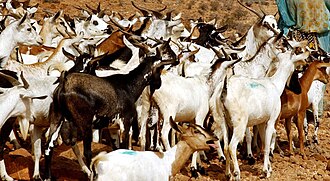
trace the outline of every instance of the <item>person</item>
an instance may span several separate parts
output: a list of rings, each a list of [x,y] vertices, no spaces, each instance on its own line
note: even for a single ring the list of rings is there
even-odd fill
[[[280,16],[278,26],[285,35],[291,34],[297,41],[308,40],[308,47],[318,51],[320,47],[329,57],[330,49],[330,0],[276,0],[278,11]],[[323,114],[323,99],[319,105],[319,115],[322,116]],[[325,86],[323,86],[323,93],[325,90]]]
[[[329,10],[330,8],[330,0],[276,0],[278,11],[280,16],[279,23],[279,27],[286,35],[291,30],[295,38],[299,41],[307,39],[309,43],[309,48],[322,48],[325,52],[330,53],[330,20],[329,22],[330,14]]]

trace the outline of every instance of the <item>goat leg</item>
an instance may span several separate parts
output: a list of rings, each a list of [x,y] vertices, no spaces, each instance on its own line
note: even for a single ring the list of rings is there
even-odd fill
[[[12,130],[12,126],[15,120],[15,118],[11,119],[9,119],[6,121],[1,129],[0,136],[0,169],[1,179],[4,180],[15,180],[7,174],[4,161],[4,149],[6,141],[9,136],[9,135]]]
[[[304,130],[303,123],[305,115],[305,111],[301,111],[303,112],[299,112],[298,117],[297,125],[298,131],[299,135],[298,133],[299,138],[300,150],[300,154],[302,155],[303,159],[306,159],[306,156],[304,150]]]
[[[285,127],[287,135],[289,146],[289,154],[290,156],[293,155],[292,140],[291,124],[291,122],[292,118],[289,118],[285,119]]]

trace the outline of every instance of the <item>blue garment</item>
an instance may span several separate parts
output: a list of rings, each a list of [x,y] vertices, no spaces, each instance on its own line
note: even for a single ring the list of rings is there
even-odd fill
[[[329,34],[330,28],[330,0],[276,0],[280,17],[278,24],[279,28],[286,34],[289,32],[289,28],[296,29],[306,33],[316,33],[321,48],[327,52],[330,52],[330,32]]]

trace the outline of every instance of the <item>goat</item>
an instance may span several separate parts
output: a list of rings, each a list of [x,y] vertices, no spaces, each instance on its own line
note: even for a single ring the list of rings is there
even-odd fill
[[[229,117],[227,125],[233,127],[233,134],[229,146],[229,150],[226,144],[224,150],[227,159],[226,162],[226,176],[230,177],[230,160],[232,160],[234,167],[234,180],[240,180],[240,172],[236,154],[237,145],[244,137],[244,133],[248,126],[258,125],[262,137],[262,141],[265,145],[264,162],[263,170],[265,177],[269,177],[272,170],[269,158],[270,145],[272,136],[275,130],[274,126],[277,119],[280,114],[281,102],[280,97],[284,89],[286,81],[293,71],[294,69],[294,64],[303,60],[309,56],[308,52],[298,55],[291,55],[291,51],[287,51],[283,53],[281,52],[278,53],[279,65],[275,74],[270,77],[255,79],[237,75],[234,75],[228,78],[226,94],[224,98],[224,105]]]
[[[66,67],[65,60],[67,60],[66,56],[62,53],[62,49],[63,47],[67,49],[69,51],[72,44],[80,41],[83,35],[83,34],[78,35],[80,36],[75,37],[72,39],[68,38],[64,38],[62,39],[52,55],[45,61],[43,62],[39,62],[32,64],[23,64],[18,62],[14,60],[8,60],[4,66],[5,69],[15,71],[23,71],[27,75],[35,75],[36,77],[41,76],[46,76],[49,74],[48,69],[52,66],[56,66],[53,64],[57,64],[57,66],[61,66],[62,67],[61,71],[62,70],[70,69]]]
[[[291,121],[294,116],[297,116],[297,125],[299,138],[300,152],[304,159],[306,156],[304,150],[304,131],[303,126],[306,110],[309,106],[308,97],[308,92],[313,81],[314,80],[318,80],[326,84],[328,81],[328,76],[325,70],[325,67],[329,67],[330,65],[329,63],[325,63],[317,61],[313,61],[308,67],[305,71],[302,76],[299,80],[301,87],[301,93],[297,94],[292,91],[285,89],[281,96],[281,102],[282,102],[280,119],[285,119],[285,126],[289,143],[289,150],[290,154],[293,154],[292,149]]]
[[[323,109],[323,105],[322,103],[325,89],[326,85],[323,82],[316,80],[314,81],[313,81],[311,86],[307,94],[308,94],[308,101],[310,105],[309,108],[311,109],[310,113],[313,114],[314,126],[314,134],[312,138],[313,142],[314,143],[318,144],[318,137],[317,135],[319,127],[319,119],[320,113],[324,110],[319,110],[319,108]],[[304,121],[304,126],[306,143],[308,144],[309,143],[308,134],[308,122],[307,115],[309,112],[307,109],[306,115]],[[328,67],[326,70],[329,75],[329,69]]]
[[[207,117],[210,105],[209,100],[214,87],[220,82],[223,77],[221,75],[227,67],[238,60],[234,60],[223,63],[224,58],[220,58],[211,66],[210,64],[204,68],[200,74],[192,77],[185,77],[179,76],[174,73],[170,72],[163,73],[161,76],[162,80],[162,86],[153,94],[151,98],[159,108],[159,111],[164,120],[162,129],[161,138],[165,148],[165,150],[170,150],[170,145],[168,139],[168,135],[170,130],[169,123],[169,118],[172,117],[176,122],[189,121],[201,126],[204,125],[204,121]],[[146,121],[145,115],[141,115],[141,148],[145,150]],[[193,154],[191,169],[194,177],[197,177],[197,152]],[[143,92],[142,97],[143,106],[142,110],[147,109],[143,107],[150,107],[149,96],[147,92]],[[221,64],[220,68],[214,65],[222,63]],[[201,63],[195,61],[195,64],[202,65]],[[195,97],[192,101],[191,97]]]
[[[258,22],[253,25],[248,31],[246,35],[244,46],[245,48],[242,52],[238,52],[238,57],[242,57],[242,60],[233,65],[233,74],[238,75],[254,78],[261,78],[269,75],[269,71],[274,63],[273,63],[276,56],[272,50],[274,42],[281,36],[277,27],[277,23],[275,17],[272,15],[267,15],[258,13],[254,10],[242,4],[246,8],[258,16],[259,18]],[[224,144],[228,146],[228,135],[227,128],[225,122],[225,117],[222,112],[223,108],[222,102],[220,101],[221,95],[213,94],[212,99],[220,99],[218,100],[212,100],[212,112],[217,129],[219,128],[222,130],[215,130],[219,139],[220,139],[221,135],[224,137]],[[223,153],[219,144],[218,149],[220,160],[225,159],[222,154]],[[248,159],[254,161],[251,149],[248,149]],[[217,93],[219,94],[222,92],[222,84],[215,89],[221,90]],[[275,38],[274,37],[275,35],[279,35]],[[240,0],[237,1],[241,4]]]
[[[173,61],[162,62],[158,64],[154,65],[155,61],[161,59],[157,55],[151,57],[147,56],[143,58],[139,66],[127,74],[118,74],[107,77],[100,78],[95,76],[81,73],[72,73],[62,78],[59,85],[54,93],[54,100],[50,117],[51,121],[50,132],[50,139],[47,144],[46,155],[46,179],[51,178],[50,169],[51,154],[54,140],[57,136],[58,131],[62,124],[62,117],[68,120],[67,122],[71,125],[71,130],[81,131],[83,133],[84,155],[86,159],[86,163],[90,166],[91,157],[92,128],[101,128],[108,125],[110,120],[118,115],[123,121],[124,126],[123,141],[120,147],[127,147],[128,139],[127,135],[132,124],[137,124],[135,103],[145,87],[150,83],[152,92],[161,86],[160,72],[164,65],[173,63]],[[67,132],[68,137],[73,139],[63,140],[67,143],[75,144],[76,136],[71,132]]]
[[[5,77],[14,85],[14,87],[8,88],[1,88],[0,91],[3,94],[0,94],[0,106],[2,111],[0,115],[0,121],[1,119],[0,126],[1,130],[0,135],[1,139],[0,146],[0,170],[1,178],[5,180],[14,180],[7,174],[3,157],[6,138],[8,138],[11,131],[14,123],[16,119],[11,119],[9,118],[19,117],[18,120],[23,138],[26,140],[29,121],[33,120],[34,114],[32,106],[33,102],[33,99],[44,99],[48,97],[38,93],[30,90],[28,84],[24,78],[22,73],[21,75],[21,79],[24,83],[23,87],[19,81],[15,79],[10,76],[0,73],[0,76]]]
[[[108,153],[102,152],[92,159],[91,170],[93,170],[92,180],[95,173],[96,180],[102,181],[103,180],[133,180],[169,180],[179,172],[192,154],[196,151],[209,150],[209,146],[206,142],[216,140],[214,136],[209,133],[199,125],[192,124],[180,126],[175,123],[171,116],[170,121],[171,127],[175,130],[180,133],[180,141],[173,147],[165,152],[136,151],[121,149]]]
[[[47,19],[45,19],[42,27],[39,33],[43,40],[43,45],[51,47],[56,47],[58,43],[59,42],[53,42],[54,38],[58,37],[59,35],[62,39],[63,37],[63,36],[67,38],[71,36],[76,36],[76,31],[75,33],[62,16],[63,12],[64,11],[60,10],[53,16]]]
[[[0,37],[0,47],[2,51],[0,52],[0,56],[2,59],[0,66],[0,67],[4,67],[6,64],[12,51],[18,43],[20,43],[28,45],[38,45],[42,44],[42,39],[32,27],[27,17],[26,13],[21,19],[14,22],[9,25],[1,32]]]

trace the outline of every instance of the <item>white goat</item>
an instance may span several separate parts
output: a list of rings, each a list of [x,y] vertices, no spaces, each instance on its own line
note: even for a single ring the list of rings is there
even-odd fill
[[[314,125],[314,134],[312,138],[314,143],[318,143],[318,137],[317,135],[319,127],[319,114],[324,110],[319,110],[319,108],[323,109],[323,104],[320,102],[324,100],[323,99],[325,88],[326,85],[320,81],[316,80],[314,80],[308,92],[308,102],[311,106],[310,107],[311,110],[313,115]],[[307,115],[304,120],[304,124],[305,136],[306,142],[308,142],[308,124]],[[326,70],[329,75],[330,68],[327,68]]]
[[[20,20],[15,21],[9,25],[1,32],[0,37],[0,50],[1,48],[0,57],[2,58],[0,66],[3,67],[5,66],[9,58],[12,51],[17,45],[19,43],[21,43],[27,45],[38,45],[42,44],[42,39],[32,27],[26,13]]]
[[[11,88],[1,88],[0,91],[1,92],[0,97],[0,107],[1,111],[0,118],[0,128],[4,128],[1,131],[1,136],[5,136],[0,140],[6,140],[6,138],[9,134],[12,128],[12,123],[6,123],[9,118],[18,117],[18,120],[23,138],[27,137],[29,126],[29,121],[33,120],[34,114],[33,115],[32,105],[36,100],[32,100],[39,96],[43,96],[46,94],[41,94],[34,92],[29,89],[27,84],[21,85],[18,81],[13,78],[9,78],[15,86]],[[0,169],[1,178],[4,180],[14,180],[7,174],[3,157],[3,150],[1,150],[1,154]],[[3,148],[5,141],[1,141],[1,147]],[[0,76],[9,77],[1,73],[0,72]]]
[[[227,94],[224,99],[224,104],[230,118],[228,121],[229,126],[233,127],[233,133],[228,149],[225,144],[225,152],[227,160],[226,163],[226,175],[230,177],[230,159],[232,159],[234,167],[234,180],[240,180],[240,172],[236,154],[237,145],[244,137],[244,133],[247,128],[254,125],[258,125],[261,135],[263,144],[265,145],[264,161],[263,172],[268,179],[272,171],[271,165],[269,159],[270,145],[272,136],[275,131],[274,125],[279,115],[281,108],[281,104],[280,97],[284,89],[286,81],[293,71],[295,67],[293,64],[305,59],[309,56],[308,51],[300,55],[292,55],[292,51],[287,51],[283,53],[279,52],[278,55],[279,60],[279,65],[277,70],[273,76],[264,78],[254,79],[242,76],[233,76],[228,79],[227,90]]]
[[[171,126],[181,134],[181,140],[173,147],[165,152],[136,151],[120,149],[109,153],[102,152],[93,159],[91,165],[91,169],[95,175],[97,180],[101,181],[106,180],[120,180],[124,181],[153,180],[165,181],[176,175],[184,165],[194,151],[208,150],[209,148],[207,141],[215,140],[215,138],[208,133],[201,127],[197,125],[191,124],[188,126],[180,126],[173,122],[172,118],[170,118]]]
[[[43,45],[52,47],[56,47],[57,46],[59,42],[54,40],[57,37],[63,38],[63,36],[67,37],[71,36],[75,36],[76,34],[68,24],[64,18],[62,17],[63,11],[59,11],[53,16],[49,18],[45,18],[41,29],[39,34],[42,38],[43,42]]]

